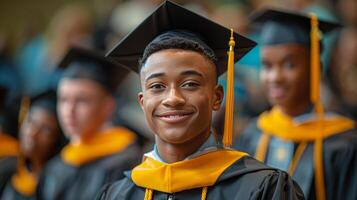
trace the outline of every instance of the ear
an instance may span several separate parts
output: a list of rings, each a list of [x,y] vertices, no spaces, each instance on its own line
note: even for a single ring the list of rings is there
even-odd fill
[[[139,92],[137,96],[138,102],[142,110],[144,111],[144,97],[143,92]]]
[[[215,111],[219,110],[222,104],[222,103],[224,96],[224,91],[222,86],[220,85],[216,85],[214,89],[214,95],[213,104],[213,108],[211,108]]]

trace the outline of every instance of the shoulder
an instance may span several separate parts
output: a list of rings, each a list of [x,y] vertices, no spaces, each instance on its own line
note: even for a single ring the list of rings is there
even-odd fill
[[[120,180],[110,184],[105,185],[100,191],[97,195],[96,199],[99,200],[121,199],[129,199],[139,190],[143,192],[144,189],[138,187],[131,181],[130,177],[125,176],[124,178]],[[131,172],[127,172],[128,174]]]
[[[123,151],[115,153],[109,156],[99,159],[96,161],[92,163],[88,164],[88,168],[94,167],[96,168],[100,168],[106,171],[109,170],[127,170],[131,168],[140,163],[142,157],[142,153],[140,148],[135,142],[124,149]]]
[[[253,158],[249,156],[245,156],[237,161],[226,170],[221,176],[218,181],[218,186],[220,181],[221,182],[232,186],[226,188],[236,188],[237,195],[249,197],[251,199],[290,199],[289,196],[293,196],[293,199],[303,199],[303,195],[301,190],[299,187],[291,178],[286,172],[273,168],[269,167]]]
[[[255,119],[252,119],[248,126],[238,135],[233,146],[233,148],[243,151],[244,151],[252,155],[254,155],[256,146],[258,142],[261,135],[261,130],[258,128],[257,123],[258,118],[253,118]]]
[[[354,152],[357,148],[357,131],[356,129],[352,129],[352,130],[347,131],[337,134],[326,139],[325,138],[324,145],[324,149],[328,151],[349,151],[354,150]]]
[[[0,159],[0,175],[5,174],[13,173],[16,169],[17,158],[15,157],[5,157]]]

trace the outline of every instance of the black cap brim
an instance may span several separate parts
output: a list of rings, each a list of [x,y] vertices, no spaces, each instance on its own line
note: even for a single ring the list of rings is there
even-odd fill
[[[278,44],[295,43],[310,46],[311,17],[305,14],[296,12],[288,11],[284,11],[276,9],[269,8],[253,13],[249,18],[254,24],[258,26],[261,33],[261,40],[260,38],[261,45],[274,45]],[[318,19],[319,30],[324,34],[342,26],[337,23]]]
[[[101,84],[111,92],[115,92],[116,88],[120,83],[127,75],[130,71],[127,67],[114,62],[109,58],[105,57],[104,54],[93,50],[85,49],[77,47],[72,47],[67,53],[60,63],[58,67],[61,69],[65,70],[71,67],[72,64],[75,64],[77,68],[79,64],[80,65],[84,65],[82,67],[75,69],[80,79],[82,75],[84,78],[90,79],[98,82]],[[78,71],[86,72],[81,74],[82,73]]]

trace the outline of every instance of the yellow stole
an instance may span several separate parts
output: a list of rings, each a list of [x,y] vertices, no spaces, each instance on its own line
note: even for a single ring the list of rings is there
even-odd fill
[[[340,116],[324,117],[323,120],[310,120],[305,122],[299,123],[294,122],[292,118],[282,113],[279,108],[275,107],[270,111],[265,112],[258,118],[258,127],[266,134],[277,137],[284,140],[296,142],[307,142],[314,141],[317,139],[324,139],[334,135],[354,128],[355,124],[353,120]]]
[[[26,168],[24,163],[20,161],[18,162],[20,162],[17,168],[16,174],[12,176],[11,183],[15,190],[24,196],[29,197],[34,195],[37,185],[38,181],[36,176]]]
[[[76,166],[80,166],[96,160],[100,158],[114,154],[122,151],[136,140],[135,134],[124,128],[115,127],[95,134],[85,139],[82,139],[79,143],[75,144],[70,144],[65,147],[64,148],[61,153],[61,156],[64,162],[70,165]]]
[[[319,199],[324,199],[324,190],[323,157],[323,140],[329,137],[355,128],[355,122],[349,119],[341,116],[325,116],[322,118],[316,118],[300,123],[294,122],[292,118],[283,114],[279,108],[275,107],[271,111],[265,112],[258,118],[257,126],[262,130],[262,134],[258,145],[257,145],[255,157],[264,162],[269,144],[270,137],[273,136],[283,140],[294,142],[299,144],[293,157],[288,170],[289,175],[293,175],[297,165],[306,147],[309,142],[314,142],[314,150],[313,154],[314,160],[314,169],[316,178],[315,181],[316,192]]]
[[[19,153],[19,147],[18,143],[16,139],[8,135],[1,133],[0,134],[0,159],[1,157],[12,156],[17,156]]]
[[[169,164],[160,162],[148,157],[145,158],[144,162],[133,169],[131,177],[134,183],[138,186],[142,187],[167,193],[172,193],[197,188],[210,186],[214,185],[221,174],[230,166],[235,162],[247,154],[246,153],[230,150],[219,150],[217,151],[210,152],[189,160],[185,160]]]

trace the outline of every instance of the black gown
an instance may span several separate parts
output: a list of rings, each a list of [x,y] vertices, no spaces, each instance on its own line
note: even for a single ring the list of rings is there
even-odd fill
[[[10,157],[6,157],[0,158],[0,198],[2,194],[2,193],[5,188],[7,183],[11,178],[11,176],[15,173],[16,169],[17,158],[14,156],[8,156]]]
[[[5,187],[2,194],[0,199],[3,200],[34,200],[35,198],[35,196],[34,195],[28,196],[26,196],[17,191],[16,190],[11,183],[9,180]]]
[[[140,149],[137,144],[132,144],[122,151],[78,167],[66,164],[59,155],[47,165],[43,175],[40,179],[37,194],[38,199],[47,200],[82,200],[93,199],[102,186],[108,183],[118,180],[123,177],[123,171],[131,169],[134,166],[139,162],[141,153]]]
[[[342,133],[339,133],[327,138],[323,142],[323,161],[326,199],[329,200],[341,199],[348,200],[357,200],[357,135],[356,128]],[[314,164],[314,159],[313,155],[314,145],[311,141],[307,145],[291,177],[299,184],[305,195],[306,199],[312,200],[316,199]],[[256,155],[256,149],[259,143],[259,139],[262,135],[262,131],[257,125],[257,120],[254,120],[241,135],[237,140],[235,147],[236,149],[248,152],[251,155]],[[274,154],[274,148],[272,142],[269,143],[267,154],[269,155]],[[293,153],[295,153],[297,149],[298,143],[293,142]],[[269,165],[269,159],[273,156],[267,156],[265,159],[265,163]],[[290,142],[288,142],[281,140],[279,145]],[[278,168],[278,166],[273,166]]]
[[[258,199],[304,199],[303,195],[297,184],[293,182],[285,172],[268,167],[260,162],[249,156],[244,156],[231,165],[221,174],[216,182],[213,186],[208,187],[206,200],[215,200],[219,199],[223,200]],[[140,187],[135,185],[131,178],[131,172],[125,172],[125,178],[112,184],[106,185],[98,195],[97,200],[140,200],[144,199],[145,192],[145,188]],[[153,200],[173,199],[177,200],[186,199],[201,199],[202,192],[202,188],[194,188],[196,189],[186,190],[170,194],[156,191],[153,192]]]

